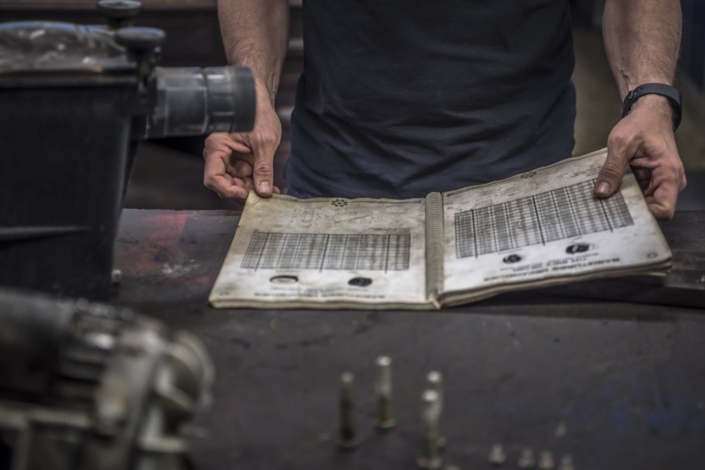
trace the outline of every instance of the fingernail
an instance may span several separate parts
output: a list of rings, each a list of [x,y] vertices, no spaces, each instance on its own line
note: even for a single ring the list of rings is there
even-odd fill
[[[610,190],[610,185],[606,182],[600,182],[597,186],[596,191],[597,193],[604,194],[608,194]]]
[[[267,193],[271,192],[271,185],[268,181],[264,181],[259,184],[259,192],[262,193]]]

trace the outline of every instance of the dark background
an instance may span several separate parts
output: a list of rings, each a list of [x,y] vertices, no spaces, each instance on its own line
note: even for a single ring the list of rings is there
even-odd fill
[[[202,185],[203,161],[201,155],[204,138],[173,138],[160,141],[143,142],[140,146],[125,204],[126,208],[163,209],[216,209],[237,207],[220,199]],[[621,103],[603,48],[600,25],[604,0],[571,0],[574,22],[576,65],[574,80],[578,91],[575,155],[581,155],[604,147],[610,131],[620,117]],[[679,149],[690,185],[680,197],[678,209],[705,209],[705,50],[705,2],[698,0],[682,0],[684,15],[684,30],[678,83],[684,95],[685,111],[683,123],[677,134]],[[222,65],[226,63],[217,19],[216,0],[145,0],[145,10],[137,25],[158,27],[166,30],[168,39],[163,51],[163,66],[201,66]],[[291,21],[289,50],[276,103],[283,127],[283,139],[275,158],[275,183],[284,190],[286,183],[282,178],[282,168],[289,149],[288,125],[293,103],[293,91],[302,67],[302,42],[301,0],[291,0]],[[0,20],[5,21],[40,19],[89,23],[103,22],[95,10],[93,0],[49,0],[28,2],[0,0]]]

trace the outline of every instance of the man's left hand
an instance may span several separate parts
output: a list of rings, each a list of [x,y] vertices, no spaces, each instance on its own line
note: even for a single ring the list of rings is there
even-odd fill
[[[648,206],[657,219],[670,220],[674,215],[678,193],[686,187],[686,179],[683,165],[679,156],[674,136],[672,112],[670,104],[666,98],[656,95],[648,95],[641,98],[634,103],[629,114],[614,127],[608,139],[608,155],[595,185],[595,196],[602,198],[609,197],[619,189],[625,166],[629,164],[643,192]]]

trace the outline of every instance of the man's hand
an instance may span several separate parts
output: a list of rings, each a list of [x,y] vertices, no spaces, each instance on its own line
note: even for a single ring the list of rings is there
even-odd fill
[[[678,193],[686,187],[686,179],[684,170],[675,142],[671,107],[666,98],[655,95],[647,95],[636,101],[632,107],[631,112],[614,127],[608,139],[608,156],[597,180],[595,191],[596,197],[604,198],[612,195],[619,189],[625,166],[630,165],[644,193],[647,204],[657,219],[671,219],[674,214]]]
[[[287,48],[289,28],[289,5],[287,0],[218,0],[218,16],[226,54],[230,64],[249,67],[255,76],[257,97],[257,113],[253,130],[246,134],[212,134],[206,141],[204,152],[205,161],[204,184],[225,199],[235,201],[244,201],[252,188],[261,196],[268,197],[281,191],[273,185],[273,158],[281,138],[281,125],[273,105]]]
[[[686,185],[684,171],[676,146],[673,132],[672,111],[667,99],[657,95],[646,95],[634,103],[629,114],[616,125],[608,139],[608,156],[597,182],[595,193],[598,197],[606,197],[614,193],[619,187],[625,166],[630,164],[643,191],[649,208],[657,219],[669,219],[673,217],[678,194]],[[628,92],[645,83],[673,84],[679,53],[682,23],[682,13],[680,0],[606,0],[603,21],[604,47],[623,101]]]
[[[259,98],[262,94],[258,93],[257,114],[253,130],[249,133],[239,134],[213,133],[205,141],[204,156],[205,161],[204,180],[205,186],[214,191],[223,199],[241,202],[246,200],[250,190],[254,189],[260,197],[269,197],[273,193],[279,193],[280,189],[273,185],[273,158],[281,138],[281,123],[272,104],[266,96]]]

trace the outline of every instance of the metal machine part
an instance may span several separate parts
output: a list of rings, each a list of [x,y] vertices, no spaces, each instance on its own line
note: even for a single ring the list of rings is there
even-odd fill
[[[441,411],[438,392],[428,389],[423,392],[422,397],[422,401],[421,416],[424,430],[421,455],[417,459],[417,466],[422,469],[427,470],[433,470],[441,468],[442,461],[438,446],[439,430],[439,423]]]
[[[440,371],[432,371],[427,374],[427,381],[428,389],[436,391],[438,394],[438,405],[442,414],[443,408],[443,377]],[[446,446],[448,441],[447,437],[442,434],[440,430],[440,421],[439,423],[439,428],[438,447],[442,449]]]
[[[387,356],[381,356],[376,359],[377,373],[377,380],[375,386],[377,398],[377,419],[376,426],[378,430],[383,431],[391,430],[396,424],[392,409],[392,360]]]
[[[340,426],[339,445],[340,449],[346,451],[355,449],[359,444],[359,440],[357,436],[355,413],[355,409],[356,405],[354,395],[354,378],[353,374],[349,372],[345,372],[341,376],[340,380],[341,384],[340,399]]]
[[[109,29],[117,29],[133,25],[133,19],[137,17],[142,11],[142,5],[139,1],[131,0],[100,0],[97,5],[98,11],[107,19],[107,25]]]
[[[201,135],[212,132],[249,132],[254,125],[256,96],[253,75],[247,67],[170,68],[156,67],[160,47],[166,38],[164,32],[158,29],[132,26],[115,29],[99,26],[90,26],[51,22],[24,22],[20,23],[0,23],[0,89],[13,89],[40,88],[52,86],[71,87],[126,84],[138,86],[139,95],[134,103],[128,102],[128,113],[145,119],[145,129],[135,129],[137,138],[147,138]],[[116,5],[125,5],[111,15],[140,13],[141,5],[133,0],[111,0],[99,2],[100,11],[112,12]]]
[[[518,462],[517,463],[518,468],[527,470],[534,469],[536,465],[536,460],[534,456],[533,449],[526,447],[521,450]]]
[[[137,143],[144,138],[206,134],[212,132],[246,132],[252,129],[255,116],[255,84],[250,70],[242,67],[186,68],[161,68],[156,66],[165,34],[159,29],[126,26],[141,10],[140,3],[130,0],[103,0],[98,9],[107,16],[108,24],[91,26],[49,22],[0,23],[0,141],[3,145],[3,156],[0,160],[0,264],[0,285],[45,291],[59,295],[106,299],[111,285],[113,243]]]
[[[82,300],[64,301],[0,290],[0,322],[3,326],[0,347],[0,467],[15,470],[178,470],[187,468],[185,428],[201,405],[207,404],[215,373],[209,355],[199,340],[186,332],[172,331],[159,322],[136,314],[132,311]]]
[[[149,138],[173,136],[198,135],[213,132],[238,132],[242,130],[251,130],[254,124],[255,108],[255,94],[253,77],[249,69],[241,67],[177,68],[163,68],[157,67],[155,71],[156,89],[156,106],[150,118],[147,134]]]

